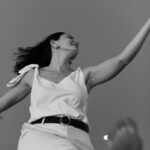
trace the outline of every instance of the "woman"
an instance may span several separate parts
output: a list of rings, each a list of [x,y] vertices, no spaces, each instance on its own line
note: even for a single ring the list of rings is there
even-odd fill
[[[113,78],[127,66],[139,51],[150,31],[150,18],[135,37],[124,50],[124,51],[117,56],[113,58],[95,66],[88,66],[82,69],[79,67],[74,70],[71,68],[71,64],[78,54],[78,42],[71,36],[65,33],[61,32],[56,33],[49,36],[45,40],[33,47],[29,47],[25,49],[20,48],[16,58],[16,64],[13,71],[19,75],[6,85],[11,88],[0,100],[0,112],[2,112],[25,98],[30,92],[31,94],[30,119],[22,126],[21,133],[18,144],[18,150],[54,150],[52,149],[61,150],[94,150],[89,135],[90,126],[86,115],[87,109],[87,103],[88,95],[93,88]]]

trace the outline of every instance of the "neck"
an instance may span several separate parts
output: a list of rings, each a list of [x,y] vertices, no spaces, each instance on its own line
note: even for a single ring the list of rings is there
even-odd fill
[[[52,56],[51,62],[49,66],[46,67],[47,70],[59,72],[64,72],[70,70],[72,70],[70,66],[70,61],[69,57],[68,57],[64,54],[57,53],[53,53]]]

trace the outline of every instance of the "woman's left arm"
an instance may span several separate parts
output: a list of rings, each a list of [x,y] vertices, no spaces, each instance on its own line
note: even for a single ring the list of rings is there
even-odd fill
[[[123,51],[123,52],[118,55],[117,56],[105,61],[105,62],[102,63],[95,66],[90,66],[85,68],[86,72],[88,72],[89,78],[88,82],[90,87],[91,88],[97,85],[105,82],[113,78],[122,71],[125,67],[126,66],[131,62],[140,50],[148,35],[150,31],[150,19],[148,19],[148,20],[137,34],[133,39],[127,46]]]

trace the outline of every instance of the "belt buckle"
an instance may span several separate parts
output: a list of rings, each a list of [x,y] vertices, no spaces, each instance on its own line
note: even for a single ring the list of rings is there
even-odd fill
[[[60,123],[63,125],[69,125],[71,121],[71,120],[70,116],[66,115],[62,116],[60,118]]]
[[[45,120],[45,116],[42,120],[41,124],[44,124]]]

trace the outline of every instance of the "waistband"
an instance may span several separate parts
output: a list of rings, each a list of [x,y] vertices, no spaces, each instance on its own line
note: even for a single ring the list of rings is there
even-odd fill
[[[35,124],[40,123],[44,124],[42,123],[58,123],[64,125],[70,125],[74,127],[78,128],[85,131],[85,132],[89,133],[89,126],[85,123],[82,121],[81,120],[72,118],[68,115],[65,115],[61,116],[49,116],[43,117],[34,121],[30,122],[30,124]]]

